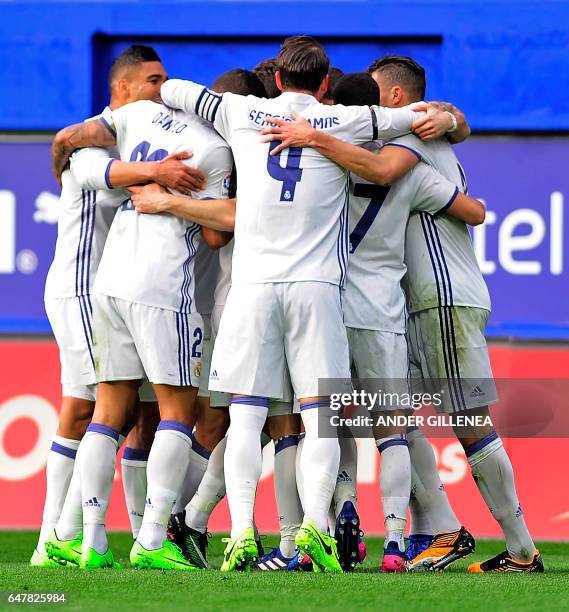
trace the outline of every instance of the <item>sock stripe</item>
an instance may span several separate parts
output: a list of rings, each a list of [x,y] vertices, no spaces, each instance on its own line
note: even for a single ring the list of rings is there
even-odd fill
[[[189,439],[193,441],[193,433],[191,428],[183,423],[177,421],[171,420],[161,420],[157,428],[157,431],[173,430],[182,433],[188,437]]]
[[[476,453],[486,446],[498,439],[498,433],[494,431],[493,432],[469,446],[465,451],[466,457],[469,458]]]
[[[118,443],[119,436],[119,432],[108,426],[102,424],[96,423],[91,423],[88,427],[86,433],[99,433],[107,436],[112,438]]]
[[[296,434],[280,437],[275,443],[275,455],[281,451],[292,446],[297,446],[299,441],[299,436]]]
[[[77,450],[70,448],[53,441],[51,445],[51,451],[58,453],[67,457],[71,459],[75,459]]]
[[[253,396],[241,396],[232,398],[231,404],[244,404],[252,406],[257,406],[264,407],[268,408],[269,404],[269,398]]]
[[[317,401],[309,402],[302,404],[300,404],[300,407],[301,411],[304,410],[316,408],[321,407],[328,407],[330,403],[328,402],[330,401],[324,401],[320,400],[322,401]]]
[[[148,450],[133,448],[129,447],[125,447],[123,455],[123,459],[127,460],[140,461],[148,461],[149,454]]]
[[[381,453],[388,448],[395,446],[401,445],[402,446],[408,446],[408,441],[405,439],[393,439],[385,441],[377,446],[379,452]]]
[[[193,432],[191,436],[192,446],[192,450],[205,459],[209,460],[211,455],[211,451],[204,447],[198,442]]]

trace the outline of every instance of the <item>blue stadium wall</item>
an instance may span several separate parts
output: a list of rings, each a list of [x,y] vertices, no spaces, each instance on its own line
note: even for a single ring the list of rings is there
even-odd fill
[[[0,2],[0,57],[3,97],[0,107],[0,130],[52,130],[96,112],[106,98],[106,75],[111,57],[129,42],[142,41],[156,46],[163,55],[170,74],[210,82],[218,72],[237,66],[251,67],[259,60],[276,53],[283,36],[304,32],[324,40],[334,63],[348,70],[363,70],[374,57],[388,52],[412,54],[429,69],[429,97],[452,99],[466,110],[475,130],[568,130],[569,126],[569,5],[564,1],[517,1],[418,0],[266,2],[254,1],[122,1],[84,2],[78,1]]]
[[[476,136],[456,149],[467,171],[471,195],[485,199],[488,209],[487,223],[474,234],[476,251],[492,295],[494,308],[487,332],[494,337],[569,340],[569,277],[567,271],[568,222],[564,204],[569,188],[569,3],[565,1],[357,1],[262,2],[258,1],[128,1],[0,2],[0,64],[2,68],[0,127],[0,333],[49,332],[42,299],[44,279],[52,257],[56,235],[57,187],[49,172],[49,145],[37,136],[98,113],[107,100],[107,73],[112,58],[130,43],[139,42],[156,46],[170,75],[210,83],[221,71],[238,66],[248,68],[276,53],[284,36],[308,32],[324,42],[334,64],[348,71],[365,69],[375,57],[388,53],[413,55],[428,71],[428,98],[451,100],[465,111]]]

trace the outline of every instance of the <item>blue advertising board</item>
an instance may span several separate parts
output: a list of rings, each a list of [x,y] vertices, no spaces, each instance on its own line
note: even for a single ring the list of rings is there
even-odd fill
[[[569,280],[567,253],[569,243],[564,201],[569,195],[569,175],[566,168],[569,139],[539,138],[505,138],[473,137],[455,149],[466,171],[470,194],[485,201],[488,209],[486,223],[473,231],[474,246],[492,298],[493,310],[488,329],[489,336],[528,338],[569,339]],[[50,328],[43,305],[43,285],[54,251],[57,232],[58,188],[50,173],[49,143],[0,143],[0,333],[48,332]]]

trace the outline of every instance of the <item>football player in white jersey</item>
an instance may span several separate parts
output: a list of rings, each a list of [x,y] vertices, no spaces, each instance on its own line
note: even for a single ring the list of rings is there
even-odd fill
[[[100,264],[96,285],[97,303],[94,323],[95,351],[99,388],[94,417],[82,444],[79,461],[81,466],[84,528],[82,567],[109,567],[115,563],[108,547],[104,525],[114,470],[113,460],[117,442],[117,433],[124,425],[125,414],[144,372],[152,384],[159,404],[161,420],[148,458],[146,507],[138,537],[131,552],[131,564],[136,567],[189,570],[195,568],[183,555],[180,549],[166,539],[166,524],[188,468],[193,428],[196,419],[195,402],[201,364],[203,324],[194,302],[194,257],[199,240],[200,226],[171,215],[139,215],[127,196],[114,219]],[[54,156],[54,167],[59,169],[72,149],[79,146],[118,146],[122,160],[158,160],[178,152],[191,151],[193,163],[208,176],[207,188],[199,195],[203,198],[225,197],[233,163],[228,145],[195,115],[172,110],[156,102],[136,102],[114,111],[108,121],[99,120],[67,128],[60,137],[61,146]]]
[[[339,287],[344,283],[347,255],[347,173],[313,150],[290,149],[286,160],[270,154],[279,143],[264,144],[259,134],[266,116],[287,116],[296,111],[339,137],[358,143],[408,132],[419,117],[412,109],[401,109],[399,114],[381,108],[329,106],[318,104],[327,88],[329,60],[321,45],[309,37],[287,38],[277,58],[277,83],[284,93],[270,101],[227,94],[221,97],[194,83],[173,80],[164,84],[160,94],[167,105],[194,112],[207,119],[232,147],[238,173],[237,205],[232,283],[213,355],[210,378],[210,389],[233,393],[225,462],[226,483],[232,520],[232,532],[222,568],[223,572],[246,567],[258,556],[253,531],[253,509],[256,487],[261,469],[260,435],[267,415],[268,399],[283,397],[285,362],[289,369],[295,395],[299,397],[306,434],[302,459],[306,497],[304,521],[295,540],[300,549],[310,556],[316,569],[340,573],[335,543],[327,533],[328,513],[338,469],[339,445],[333,432],[327,438],[318,436],[318,407],[330,405],[327,395],[319,391],[319,379],[335,379],[347,384],[349,377],[347,340],[342,318]],[[451,126],[448,115],[443,130]]]
[[[72,156],[71,169],[66,169],[61,178],[62,188],[55,255],[46,280],[45,291],[46,310],[59,347],[61,364],[62,399],[58,429],[52,443],[47,462],[47,489],[40,538],[31,560],[32,566],[44,566],[56,563],[47,558],[43,544],[59,520],[70,482],[78,446],[93,413],[96,387],[92,342],[92,325],[93,307],[91,294],[106,237],[117,208],[125,197],[121,192],[109,190],[105,184],[101,188],[91,185],[86,177],[92,165],[106,165],[118,156],[116,149],[89,148],[78,151]],[[125,50],[114,60],[110,73],[111,102],[103,113],[140,99],[148,99],[155,96],[166,77],[160,59],[152,48],[136,45]],[[153,178],[161,184],[182,189],[191,181],[187,166],[176,160],[169,160],[164,163],[136,164],[128,169],[135,181]],[[63,516],[62,529],[70,522]],[[199,183],[189,183],[198,187]]]
[[[419,384],[446,381],[445,387],[448,391],[440,410],[454,414],[466,411],[471,415],[488,416],[488,405],[498,401],[484,333],[491,306],[487,288],[477,263],[468,231],[464,224],[446,215],[435,218],[421,213],[410,216],[406,239],[406,263],[408,270],[405,283],[410,316],[408,334],[411,352],[412,379]],[[465,451],[476,484],[484,500],[503,531],[507,550],[484,562],[472,563],[468,569],[472,573],[543,572],[544,566],[526,525],[516,490],[512,465],[500,438],[492,426],[455,429],[456,434]],[[382,104],[395,107],[423,99],[425,86],[425,71],[413,59],[388,56],[373,63],[369,70],[380,86]],[[437,535],[440,527],[429,532],[434,538],[430,546],[411,561],[410,568],[440,567],[463,555],[462,547],[468,551],[468,539],[454,516],[454,522],[442,530],[450,533]],[[466,177],[450,146],[443,140],[427,143],[409,140],[405,137],[393,143],[410,149],[410,153],[419,156],[451,180],[461,180],[463,192],[467,192]],[[431,451],[423,463],[422,470],[429,470],[422,483],[432,497],[437,495],[432,489],[440,483]],[[426,512],[427,518],[436,521],[440,513],[435,508]]]
[[[300,416],[292,413],[292,401],[281,402],[273,399],[269,405],[268,417],[265,431],[269,433],[270,438],[263,433],[262,441],[266,443],[272,439],[275,446],[275,459],[274,463],[275,487],[281,536],[280,543],[259,560],[257,567],[263,570],[281,570],[294,567],[296,559],[295,536],[302,520],[302,512],[296,484],[296,456]],[[183,512],[171,517],[170,531],[178,543],[196,563],[204,565],[207,524],[210,514],[225,493],[223,462],[225,439],[212,454],[203,480],[196,494]],[[132,197],[138,211],[151,212],[171,211],[193,220],[192,213],[201,203],[164,192],[158,194],[152,189],[143,189]],[[231,262],[233,254],[233,240],[220,250],[220,267],[212,319],[212,338],[215,339],[231,283]],[[236,68],[221,75],[211,88],[216,92],[229,91],[236,93],[263,96],[263,86],[253,74]],[[231,401],[230,393],[210,392],[211,405],[217,408],[214,412],[227,410]],[[213,210],[215,203],[211,201],[205,211],[215,214]],[[203,224],[209,223],[213,219],[200,217]],[[234,215],[228,228],[234,229]],[[198,437],[200,422],[196,426],[196,437]],[[203,372],[210,369],[204,365]]]
[[[405,298],[400,284],[406,270],[403,260],[406,223],[412,210],[423,210],[435,215],[445,210],[461,218],[469,218],[477,211],[483,215],[483,205],[459,193],[458,187],[427,165],[422,164],[408,172],[408,164],[397,149],[382,150],[380,142],[365,144],[366,157],[383,159],[385,168],[389,168],[390,186],[380,186],[353,174],[350,192],[350,253],[348,278],[343,302],[350,349],[350,359],[355,384],[371,393],[380,391],[404,399],[408,392],[408,359],[405,335]],[[373,432],[378,449],[382,456],[380,482],[387,535],[382,566],[384,572],[405,572],[404,534],[411,481],[410,459],[405,436],[405,427],[384,427],[376,425]],[[336,100],[345,104],[375,103],[379,96],[378,88],[369,75],[361,73],[347,76],[339,82],[335,92]],[[300,123],[306,133],[301,137],[292,135],[295,125],[277,120],[280,130],[264,130],[284,138],[283,143],[305,146],[321,137],[307,122]],[[405,415],[404,404],[396,402],[371,409],[388,411],[393,415]],[[385,185],[386,177],[377,173],[370,178]],[[343,160],[332,154],[331,158],[344,164]],[[355,550],[356,539],[351,548]]]

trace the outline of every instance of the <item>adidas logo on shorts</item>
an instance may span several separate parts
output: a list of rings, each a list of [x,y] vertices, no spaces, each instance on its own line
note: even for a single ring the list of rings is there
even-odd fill
[[[217,370],[212,370],[214,371],[210,372],[210,379],[216,380],[218,379],[218,375]]]
[[[476,385],[472,391],[470,395],[470,397],[474,398],[475,397],[480,397],[484,395],[485,395],[485,393],[480,386]]]

